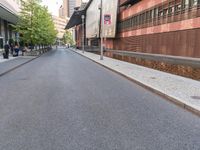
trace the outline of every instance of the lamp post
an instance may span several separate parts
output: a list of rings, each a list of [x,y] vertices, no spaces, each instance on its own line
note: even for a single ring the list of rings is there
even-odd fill
[[[101,9],[100,7],[101,12],[100,10],[101,14],[100,13],[101,17],[101,51],[100,54],[101,52],[100,56],[100,60],[103,60],[103,31],[104,21],[103,10],[102,6],[103,6],[102,0],[101,1]]]
[[[84,43],[84,22],[85,16],[83,15],[81,16],[82,20],[82,50],[83,54],[85,50]]]

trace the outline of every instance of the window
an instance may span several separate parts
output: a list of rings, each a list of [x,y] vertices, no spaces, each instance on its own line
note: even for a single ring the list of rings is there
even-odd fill
[[[132,27],[136,26],[135,25],[135,15],[132,19]]]
[[[128,28],[128,20],[126,20],[125,23],[125,28]]]
[[[149,18],[150,12],[151,11],[147,11],[146,14],[146,23],[149,21],[150,17]]]
[[[183,2],[182,6],[183,4],[182,8],[187,9],[189,6],[189,0],[183,0]]]
[[[149,19],[152,19],[153,17],[153,10],[150,10],[149,15]]]
[[[143,14],[143,23],[146,23],[147,21],[147,16],[145,11]]]
[[[130,17],[129,22],[129,28],[132,27],[132,19]]]
[[[175,7],[175,13],[176,13],[180,12],[181,8],[181,4],[176,4]]]
[[[120,28],[127,29],[125,28],[135,27],[140,28],[140,24],[141,25],[154,21],[154,25],[162,23],[160,24],[166,23],[166,19],[165,22],[159,21],[159,17],[161,19],[165,17],[170,16],[175,14],[176,15],[181,12],[182,13],[186,12],[184,11],[183,10],[190,7],[194,7],[198,5],[200,5],[200,0],[168,0],[170,1],[162,4],[164,5],[156,6],[149,10],[144,11],[120,23]],[[169,20],[170,23],[173,20]]]
[[[138,24],[141,25],[142,23],[142,14],[139,15],[139,20]]]
[[[200,0],[197,0],[197,5],[200,5]]]
[[[163,15],[163,7],[161,5],[158,9],[158,17],[162,17]]]
[[[197,6],[198,0],[192,0],[191,5],[193,6]]]
[[[151,13],[151,19],[153,19],[154,14],[154,10],[152,8]]]
[[[139,25],[139,15],[137,15],[136,18],[136,25]]]
[[[158,8],[154,8],[154,14],[153,18],[157,18],[158,14]]]
[[[168,13],[168,9],[164,9],[163,12],[163,16],[166,16]]]
[[[134,16],[134,25],[137,26],[137,16]]]

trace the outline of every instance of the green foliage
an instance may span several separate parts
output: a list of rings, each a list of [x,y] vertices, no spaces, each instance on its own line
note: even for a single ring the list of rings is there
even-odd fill
[[[64,34],[62,40],[65,44],[75,45],[74,44],[74,42],[72,37],[72,33],[71,32],[67,30]]]
[[[54,43],[57,33],[57,31],[55,30],[53,21],[51,16],[48,12],[48,9],[45,7],[40,5],[40,0],[21,0],[22,4],[21,12],[20,13],[18,22],[16,26],[14,26],[17,32],[19,32],[21,36],[20,39],[21,40],[25,42],[23,43],[30,43],[33,45],[46,45]]]

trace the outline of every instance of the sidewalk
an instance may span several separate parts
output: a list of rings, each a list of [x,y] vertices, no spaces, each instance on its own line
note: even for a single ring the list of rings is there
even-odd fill
[[[13,57],[12,55],[9,55],[9,59],[4,59],[2,54],[0,52],[0,63],[4,62],[9,61],[16,58],[17,57]]]
[[[3,57],[4,56],[0,55],[0,77],[13,70],[31,61],[37,57],[27,56],[22,56],[14,57],[10,56],[9,59],[3,59]]]
[[[137,65],[110,58],[104,56],[104,60],[100,60],[100,56],[99,55],[87,52],[83,53],[81,51],[74,49],[70,49],[73,51],[88,58],[101,65],[114,71],[119,73],[124,76],[153,91],[161,95],[166,97],[170,100],[184,108],[189,110],[200,115],[200,81],[198,81],[167,73]]]
[[[20,56],[23,54],[20,52],[18,57],[13,57],[10,55],[9,59],[3,59],[3,57],[1,53],[0,54],[0,77],[13,70],[14,70],[19,67],[39,57],[50,50],[52,49],[47,48],[45,49],[43,49],[31,51],[27,53],[26,52],[24,56]]]

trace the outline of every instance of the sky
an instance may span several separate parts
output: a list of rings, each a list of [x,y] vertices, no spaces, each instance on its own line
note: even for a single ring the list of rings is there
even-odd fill
[[[62,0],[42,0],[42,5],[48,6],[49,12],[54,15],[57,16],[58,16],[59,7],[62,5]]]
[[[62,4],[63,0],[42,0],[42,5],[48,6],[48,8],[50,13],[56,16],[58,16],[59,10],[59,8]],[[87,2],[89,0],[82,0],[83,2]]]

